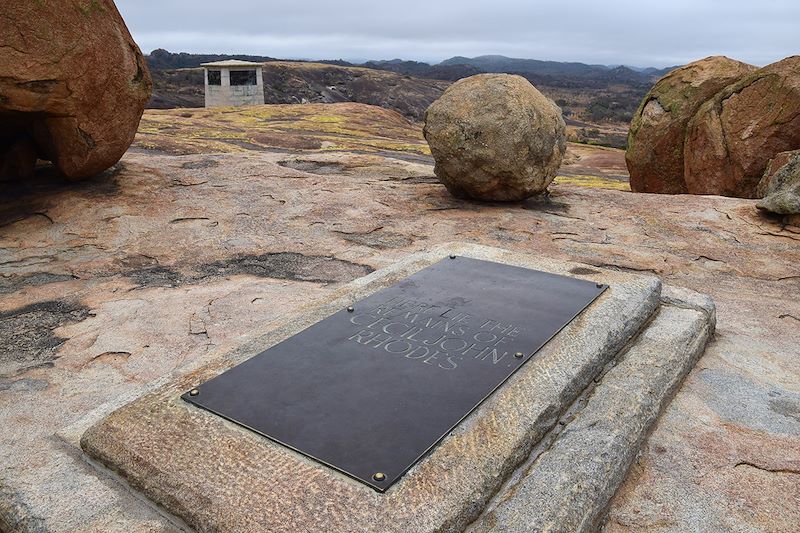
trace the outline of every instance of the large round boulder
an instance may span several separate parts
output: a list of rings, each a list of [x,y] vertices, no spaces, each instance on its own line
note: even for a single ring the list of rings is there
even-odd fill
[[[626,154],[626,161],[630,176],[630,188],[636,192],[676,194],[688,192],[684,177],[684,139],[688,123],[704,102],[728,85],[755,71],[756,67],[722,56],[713,56],[692,63],[672,71],[658,81],[643,99],[631,123]]]
[[[688,191],[693,194],[709,194],[749,198],[757,197],[757,187],[769,161],[781,152],[800,148],[800,56],[793,56],[762,68],[724,89],[702,105],[688,125],[685,143],[685,165],[684,174]]]
[[[0,26],[0,122],[3,126],[0,136],[0,170],[7,174],[14,172],[22,176],[29,171],[36,158],[52,161],[65,176],[74,179],[90,177],[114,165],[131,144],[144,108],[151,94],[152,84],[144,59],[113,2],[109,0],[55,0],[51,1],[7,0],[3,2],[3,20]]]
[[[523,77],[504,74],[482,74],[459,80],[448,88],[426,111],[424,133],[435,161],[435,174],[453,196],[492,201],[518,201],[543,192],[555,177],[566,148],[565,125],[560,109]]]

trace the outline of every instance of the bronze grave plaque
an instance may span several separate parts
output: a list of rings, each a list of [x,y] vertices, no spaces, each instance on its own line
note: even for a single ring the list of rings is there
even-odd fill
[[[429,451],[557,333],[587,307],[607,288],[603,284],[493,262],[451,256],[338,312],[184,394],[182,398],[195,405],[230,420],[358,480],[383,493]]]

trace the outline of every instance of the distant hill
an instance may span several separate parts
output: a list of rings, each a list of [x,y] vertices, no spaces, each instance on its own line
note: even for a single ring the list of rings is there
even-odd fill
[[[455,81],[464,77],[467,77],[484,72],[475,66],[464,64],[457,64],[449,65],[441,64],[433,65],[423,62],[394,59],[395,60],[369,61],[360,66],[368,68],[390,71],[406,75],[429,79],[435,79],[451,81]]]
[[[484,72],[502,72],[531,73],[548,76],[589,76],[603,73],[610,68],[603,65],[591,65],[575,62],[562,62],[512,58],[499,55],[485,55],[472,58],[458,56],[442,61],[439,65],[467,65],[475,67]]]
[[[639,68],[621,66],[594,65],[576,62],[563,62],[513,58],[497,55],[487,55],[473,58],[457,56],[433,65],[416,61],[406,61],[398,59],[379,61],[369,61],[360,66],[375,69],[386,70],[416,77],[454,81],[461,78],[481,73],[508,73],[522,75],[535,85],[572,90],[605,90],[611,85],[623,85],[637,93],[650,88],[656,80],[675,68],[658,69],[653,67]],[[354,66],[340,60],[337,64]]]
[[[318,63],[343,67],[361,67],[392,72],[399,74],[420,78],[453,81],[483,72],[479,68],[469,65],[456,64],[452,65],[433,65],[423,62],[397,59],[369,61],[363,64],[359,64],[337,59],[338,60],[304,61],[294,61],[294,63]],[[192,54],[183,52],[173,53],[163,49],[156,49],[146,56],[147,63],[151,71],[161,71],[199,67],[202,63],[232,59],[239,59],[256,62],[274,62],[282,60],[267,56],[216,54]]]
[[[458,56],[443,61],[437,66],[460,67],[473,67],[483,72],[504,73],[513,73],[522,75],[535,84],[542,84],[559,87],[571,88],[586,87],[584,88],[602,87],[610,83],[621,83],[634,86],[650,86],[658,79],[676,67],[661,69],[651,67],[643,68],[635,68],[622,65],[616,66],[599,65],[576,62],[563,62],[529,59],[511,58],[499,55],[486,55],[473,58]]]
[[[306,103],[359,102],[395,110],[411,120],[421,121],[426,108],[441,95],[448,85],[448,81],[421,78],[378,69],[307,62],[287,62],[265,62],[264,69],[265,96],[267,103]]]
[[[514,73],[522,75],[536,83],[565,87],[591,87],[610,82],[620,82],[630,84],[650,84],[674,68],[659,69],[651,67],[642,68],[623,66],[594,65],[577,62],[564,62],[514,58],[498,55],[485,55],[472,58],[456,56],[436,64],[400,59],[368,61],[362,64],[352,63],[341,59],[316,61],[320,63],[345,67],[360,67],[388,71],[419,78],[453,81],[480,73]],[[282,61],[273,57],[248,55],[173,53],[163,49],[155,49],[146,57],[150,70],[164,70],[199,67],[202,63],[230,59],[240,59],[258,62]]]
[[[680,65],[676,65],[669,67],[659,69],[652,67],[643,68],[635,67],[627,67],[641,73],[646,74],[653,76],[661,77],[673,70],[680,67]]]
[[[468,65],[473,66],[485,72],[507,72],[530,73],[549,76],[591,76],[602,75],[611,71],[622,69],[647,77],[662,76],[674,69],[676,66],[659,69],[652,67],[633,67],[625,65],[610,65],[588,64],[577,62],[563,62],[513,58],[499,55],[486,55],[473,58],[458,56],[443,61],[438,65]]]

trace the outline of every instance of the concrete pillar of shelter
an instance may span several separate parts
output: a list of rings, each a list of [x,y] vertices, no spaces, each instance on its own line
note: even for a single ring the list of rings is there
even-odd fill
[[[203,64],[204,69],[205,97],[205,107],[230,106],[263,105],[265,101],[264,93],[263,70],[260,64],[236,60],[228,60]],[[240,83],[254,81],[254,84],[231,85],[231,71],[244,71],[249,73],[245,82],[239,78]],[[220,85],[209,85],[209,71],[220,71]]]

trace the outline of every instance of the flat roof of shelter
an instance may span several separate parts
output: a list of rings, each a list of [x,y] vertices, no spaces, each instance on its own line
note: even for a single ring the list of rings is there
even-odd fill
[[[205,63],[201,64],[202,67],[257,67],[262,66],[262,63],[238,60],[227,60]]]

